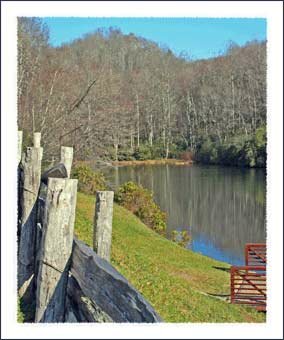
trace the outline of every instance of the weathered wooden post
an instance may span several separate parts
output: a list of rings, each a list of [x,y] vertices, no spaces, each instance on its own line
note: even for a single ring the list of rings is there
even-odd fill
[[[18,164],[20,163],[22,154],[22,147],[23,133],[22,131],[18,131]]]
[[[20,206],[21,216],[19,232],[18,268],[18,288],[20,297],[24,297],[30,299],[33,294],[33,286],[32,288],[34,274],[35,260],[35,244],[37,215],[37,206],[36,204],[40,186],[41,171],[42,147],[28,147],[22,156],[21,164],[22,170]]]
[[[69,260],[72,250],[77,190],[77,180],[73,179],[69,179],[49,178],[45,208],[41,249],[39,269],[37,280],[36,311],[35,322],[60,322],[64,321],[64,311],[68,273]]]
[[[37,148],[39,148],[41,144],[41,133],[39,132],[35,132],[33,135],[33,146]],[[41,152],[41,159],[43,155]]]
[[[40,147],[41,137],[41,133],[39,132],[35,132],[33,135],[33,146],[36,147]]]
[[[74,148],[70,147],[61,146],[61,158],[60,163],[63,163],[65,166],[67,171],[68,177],[69,179],[70,177],[71,172],[73,157],[73,149]]]
[[[96,205],[94,221],[93,246],[95,252],[101,257],[110,262],[111,254],[111,249],[112,227],[113,209],[113,205],[114,191],[98,191],[96,194]]]
[[[23,133],[22,131],[18,131],[18,141],[17,162],[18,167],[17,170],[17,188],[18,194],[17,199],[18,199],[17,203],[18,209],[18,237],[19,235],[20,226],[21,214],[21,209],[20,205],[22,193],[21,188],[21,181],[22,177],[21,170],[21,166],[20,164],[22,156],[22,147]]]

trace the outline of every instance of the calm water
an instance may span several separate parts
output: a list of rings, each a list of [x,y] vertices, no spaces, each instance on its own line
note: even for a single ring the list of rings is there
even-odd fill
[[[266,238],[265,209],[265,172],[261,169],[245,169],[211,166],[191,166],[157,165],[155,166],[137,166],[117,167],[105,174],[111,183],[115,187],[129,180],[136,182],[153,191],[155,200],[168,215],[167,224],[167,231],[168,235],[174,230],[187,230],[191,236],[191,241],[187,246],[194,251],[233,264],[244,264],[243,252],[245,243],[254,242],[265,242]]]

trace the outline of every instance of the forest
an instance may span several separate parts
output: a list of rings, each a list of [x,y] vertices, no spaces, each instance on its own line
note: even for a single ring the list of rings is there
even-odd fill
[[[229,41],[226,51],[215,58],[204,60],[191,60],[190,55],[183,53],[177,56],[168,48],[132,34],[125,35],[117,28],[99,29],[67,44],[55,48],[50,44],[48,29],[39,18],[19,17],[18,25],[18,128],[24,131],[25,143],[29,145],[33,132],[41,132],[46,163],[52,161],[59,152],[60,145],[74,146],[74,160],[136,160],[189,157],[200,163],[231,165],[251,167],[266,167],[266,41],[252,41],[241,47]]]

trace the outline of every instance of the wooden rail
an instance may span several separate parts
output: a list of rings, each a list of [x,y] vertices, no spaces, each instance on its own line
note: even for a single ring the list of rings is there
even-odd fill
[[[250,243],[245,245],[245,265],[248,266],[261,266],[266,265],[266,245],[261,243]]]
[[[245,266],[231,266],[231,303],[238,304],[242,304],[254,307],[258,310],[262,311],[266,311],[266,244],[247,244],[245,247]]]

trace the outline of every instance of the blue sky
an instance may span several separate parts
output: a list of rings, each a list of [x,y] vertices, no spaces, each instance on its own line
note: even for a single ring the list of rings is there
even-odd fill
[[[54,17],[52,18],[43,18],[44,22],[48,25],[50,32],[50,41],[53,46],[59,46],[63,43],[69,42],[101,27],[107,28],[114,27],[118,28],[125,34],[133,33],[156,42],[163,46],[168,46],[176,55],[185,50],[192,59],[198,59],[214,57],[226,49],[229,41],[242,45],[251,40],[266,40],[266,20],[259,18],[232,18],[228,19],[218,18],[98,18]]]

